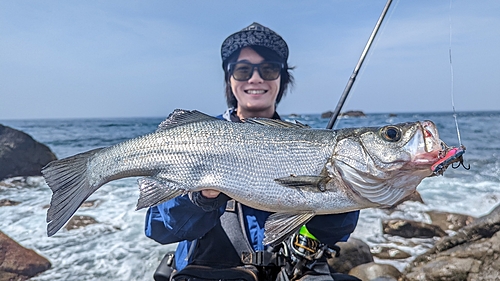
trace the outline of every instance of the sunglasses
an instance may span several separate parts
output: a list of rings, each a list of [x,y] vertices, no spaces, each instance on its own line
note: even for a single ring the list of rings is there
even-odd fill
[[[280,75],[281,71],[284,67],[284,63],[269,61],[271,62],[263,62],[258,64],[254,64],[247,62],[237,62],[229,63],[228,68],[229,73],[235,80],[240,81],[245,81],[249,80],[252,76],[256,67],[259,74],[262,79],[267,81],[276,80]]]

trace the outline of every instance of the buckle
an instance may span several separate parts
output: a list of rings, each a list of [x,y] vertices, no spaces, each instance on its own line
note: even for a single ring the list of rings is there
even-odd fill
[[[243,252],[241,255],[242,262],[245,264],[248,264],[256,266],[282,266],[286,264],[286,262],[285,257],[282,256],[276,253],[273,253],[265,251],[259,251],[251,253],[247,252]]]
[[[233,199],[231,199],[227,201],[226,206],[226,211],[233,212],[235,212],[236,208],[236,201]]]

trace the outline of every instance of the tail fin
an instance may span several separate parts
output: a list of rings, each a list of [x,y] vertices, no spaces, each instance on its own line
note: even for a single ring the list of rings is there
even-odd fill
[[[46,182],[51,189],[53,193],[51,200],[50,206],[47,212],[47,232],[48,236],[54,235],[72,216],[84,201],[101,186],[91,186],[88,178],[87,165],[90,158],[103,148],[99,148],[84,153],[78,154],[74,156],[51,162],[41,170]]]

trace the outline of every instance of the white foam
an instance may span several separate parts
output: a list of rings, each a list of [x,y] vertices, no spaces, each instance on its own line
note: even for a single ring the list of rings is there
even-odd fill
[[[101,202],[97,207],[81,208],[77,211],[77,215],[87,215],[96,219],[100,223],[80,229],[68,231],[63,229],[51,238],[47,237],[45,220],[46,212],[45,206],[50,200],[51,192],[44,183],[37,187],[27,188],[15,188],[16,193],[11,190],[3,191],[0,197],[23,202],[19,205],[0,208],[0,217],[5,218],[0,221],[0,228],[6,234],[24,246],[34,250],[51,261],[52,265],[51,269],[32,279],[33,280],[151,280],[154,271],[167,251],[175,249],[175,245],[163,246],[146,237],[143,232],[144,226],[145,210],[135,211],[135,201],[129,199],[138,197],[138,193],[135,180],[129,179],[107,184],[92,197],[98,197]]]

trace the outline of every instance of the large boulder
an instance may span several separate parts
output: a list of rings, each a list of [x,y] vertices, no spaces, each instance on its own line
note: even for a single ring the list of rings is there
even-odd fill
[[[26,280],[47,270],[51,267],[51,263],[45,258],[39,255],[34,251],[23,247],[2,232],[0,230],[0,281],[13,280],[20,280],[18,281]]]
[[[0,124],[0,180],[18,176],[41,176],[41,168],[51,161],[56,160],[57,159],[53,152],[45,145],[36,141],[29,135],[21,131]]]
[[[405,271],[406,280],[500,280],[500,206],[498,206],[489,214],[475,220],[471,223],[457,231],[456,235],[444,237],[440,240],[426,253],[416,258]]]
[[[374,261],[372,254],[371,254],[369,246],[361,240],[350,237],[347,242],[338,242],[337,245],[341,248],[339,257],[333,257],[328,259],[328,264],[335,272],[347,274],[351,269],[359,265],[372,262]]]

